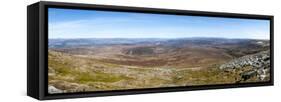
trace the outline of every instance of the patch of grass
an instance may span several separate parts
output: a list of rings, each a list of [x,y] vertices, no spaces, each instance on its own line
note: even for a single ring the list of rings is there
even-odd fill
[[[217,68],[204,68],[206,69],[196,70],[187,70],[179,72],[177,72],[177,74],[174,78],[173,82],[177,84],[197,85],[204,85],[217,84],[230,83],[234,83],[235,81],[236,74],[229,72],[223,72]],[[179,77],[180,76],[182,77]]]
[[[127,79],[129,78],[123,75],[119,75],[106,73],[95,71],[87,70],[89,71],[83,72],[79,70],[77,70],[73,67],[71,63],[73,61],[69,61],[65,59],[61,60],[57,60],[54,56],[55,55],[49,54],[48,65],[54,69],[56,73],[56,76],[49,77],[50,80],[54,80],[57,79],[62,80],[69,81],[77,83],[81,83],[96,82],[114,82],[119,81],[123,79]],[[63,78],[66,77],[69,76],[74,77],[74,80],[69,80]],[[91,64],[93,64],[92,62]]]
[[[57,74],[64,75],[66,75],[72,73],[72,68],[71,70],[72,67],[68,64],[70,63],[55,60],[51,58],[49,58],[48,62],[48,66],[54,68],[54,70],[55,70]]]
[[[95,82],[114,82],[119,81],[123,79],[127,79],[127,77],[120,75],[109,74],[100,72],[83,72],[81,73],[77,73],[75,74],[76,78],[76,80],[80,83]]]

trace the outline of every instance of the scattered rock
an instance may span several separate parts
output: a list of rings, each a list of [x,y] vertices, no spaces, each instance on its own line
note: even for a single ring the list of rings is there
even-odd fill
[[[73,83],[65,81],[56,80],[52,80],[51,82],[50,80],[51,85],[56,86],[54,87],[61,89],[59,90],[63,90],[63,92],[82,92],[86,90],[90,90],[91,88],[87,85],[75,83]]]
[[[48,93],[52,94],[57,93],[63,93],[63,90],[57,89],[56,87],[49,85],[48,88]]]
[[[249,70],[251,71],[247,71],[240,74],[242,79],[240,80],[245,81],[251,78],[252,77],[256,76],[257,75],[257,71],[253,70]]]
[[[219,68],[223,70],[231,70],[242,69],[246,67],[247,66],[251,66],[251,69],[245,72],[240,73],[241,79],[243,81],[250,79],[252,77],[256,76],[260,79],[258,80],[263,80],[269,77],[270,71],[270,52],[268,49],[267,51],[263,51],[255,54],[249,55],[244,56],[221,65]]]

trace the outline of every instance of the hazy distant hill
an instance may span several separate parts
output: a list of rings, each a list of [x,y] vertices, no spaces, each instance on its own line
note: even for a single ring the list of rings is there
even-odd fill
[[[148,38],[139,39],[137,38],[130,39],[124,38],[85,38],[83,39],[49,39],[49,47],[67,47],[71,47],[86,46],[90,46],[107,45],[125,44],[136,44],[149,43],[153,43],[165,41],[168,39],[164,39]]]
[[[160,51],[164,52],[171,51],[193,47],[197,47],[219,49],[225,51],[232,56],[239,57],[248,54],[256,53],[262,50],[267,50],[269,47],[269,41],[267,40],[242,39],[236,39],[214,38],[187,38],[173,39],[141,38],[139,39],[135,38],[131,39],[127,38],[91,38],[87,39],[49,39],[49,48],[57,50],[70,52],[74,53],[76,52],[81,54],[98,53],[99,50],[104,50],[100,52],[104,52],[110,47],[114,50],[119,48],[114,48],[115,46],[123,48],[122,51],[128,54],[147,54],[145,53],[155,54]],[[107,49],[101,49],[106,47]]]
[[[201,38],[197,37],[199,38],[176,38],[172,39],[162,38],[94,38],[74,39],[49,39],[49,44],[48,44],[50,48],[69,47],[89,46],[106,45],[117,45],[126,44],[130,45],[139,44],[147,44],[164,45],[177,46],[185,44],[198,45],[212,45],[227,44],[231,45],[232,44],[254,44],[258,41],[260,41],[266,44],[270,43],[269,42],[265,40],[261,40],[243,39],[235,39],[215,38]]]

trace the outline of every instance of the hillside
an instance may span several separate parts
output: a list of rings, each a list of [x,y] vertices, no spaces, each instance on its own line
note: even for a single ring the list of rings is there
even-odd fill
[[[269,53],[268,49],[269,49],[268,41],[264,40],[237,39],[205,38],[194,38],[192,39],[136,39],[132,40],[126,39],[115,39],[110,42],[105,41],[98,40],[89,39],[85,41],[80,39],[62,40],[53,40],[49,45],[48,58],[49,93],[75,92],[90,91],[120,90],[123,89],[148,88],[200,85],[221,84],[247,82],[267,81],[269,77],[264,77],[262,81],[261,76],[268,76],[268,74],[251,74],[254,73],[260,73],[267,70],[270,67],[262,68],[254,68],[249,64],[245,64],[241,65],[241,62],[258,62],[261,60],[246,60],[249,59],[254,59],[261,55],[268,55],[260,58],[268,60],[269,55],[264,53]],[[252,69],[267,69],[265,70],[256,70],[252,73]],[[240,68],[236,67],[239,65],[243,66]]]
[[[270,77],[270,52],[268,49],[267,51],[263,51],[255,54],[249,55],[244,56],[237,59],[232,60],[220,66],[220,69],[230,71],[244,70],[244,71],[239,73],[241,76],[238,81],[240,82],[247,81],[254,81],[258,80],[263,81],[269,81]]]

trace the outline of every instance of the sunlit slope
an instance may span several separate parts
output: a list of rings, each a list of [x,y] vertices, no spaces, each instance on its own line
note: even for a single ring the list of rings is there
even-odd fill
[[[189,39],[117,39],[72,39],[56,40],[52,43],[50,43],[48,59],[49,73],[49,93],[75,92],[94,91],[116,90],[142,88],[168,87],[181,86],[201,85],[222,84],[227,84],[251,82],[269,81],[270,72],[270,60],[269,41],[265,40],[241,39],[232,39],[198,38],[194,39]]]
[[[215,65],[207,68],[202,68],[198,67],[190,68],[162,67],[146,67],[136,66],[122,65],[114,63],[104,62],[98,59],[82,57],[49,50],[49,75],[49,85],[57,88],[66,92],[94,91],[111,90],[123,89],[140,88],[166,87],[177,86],[195,85],[212,84],[232,83],[235,82],[235,75],[230,73],[220,73],[219,69]]]

